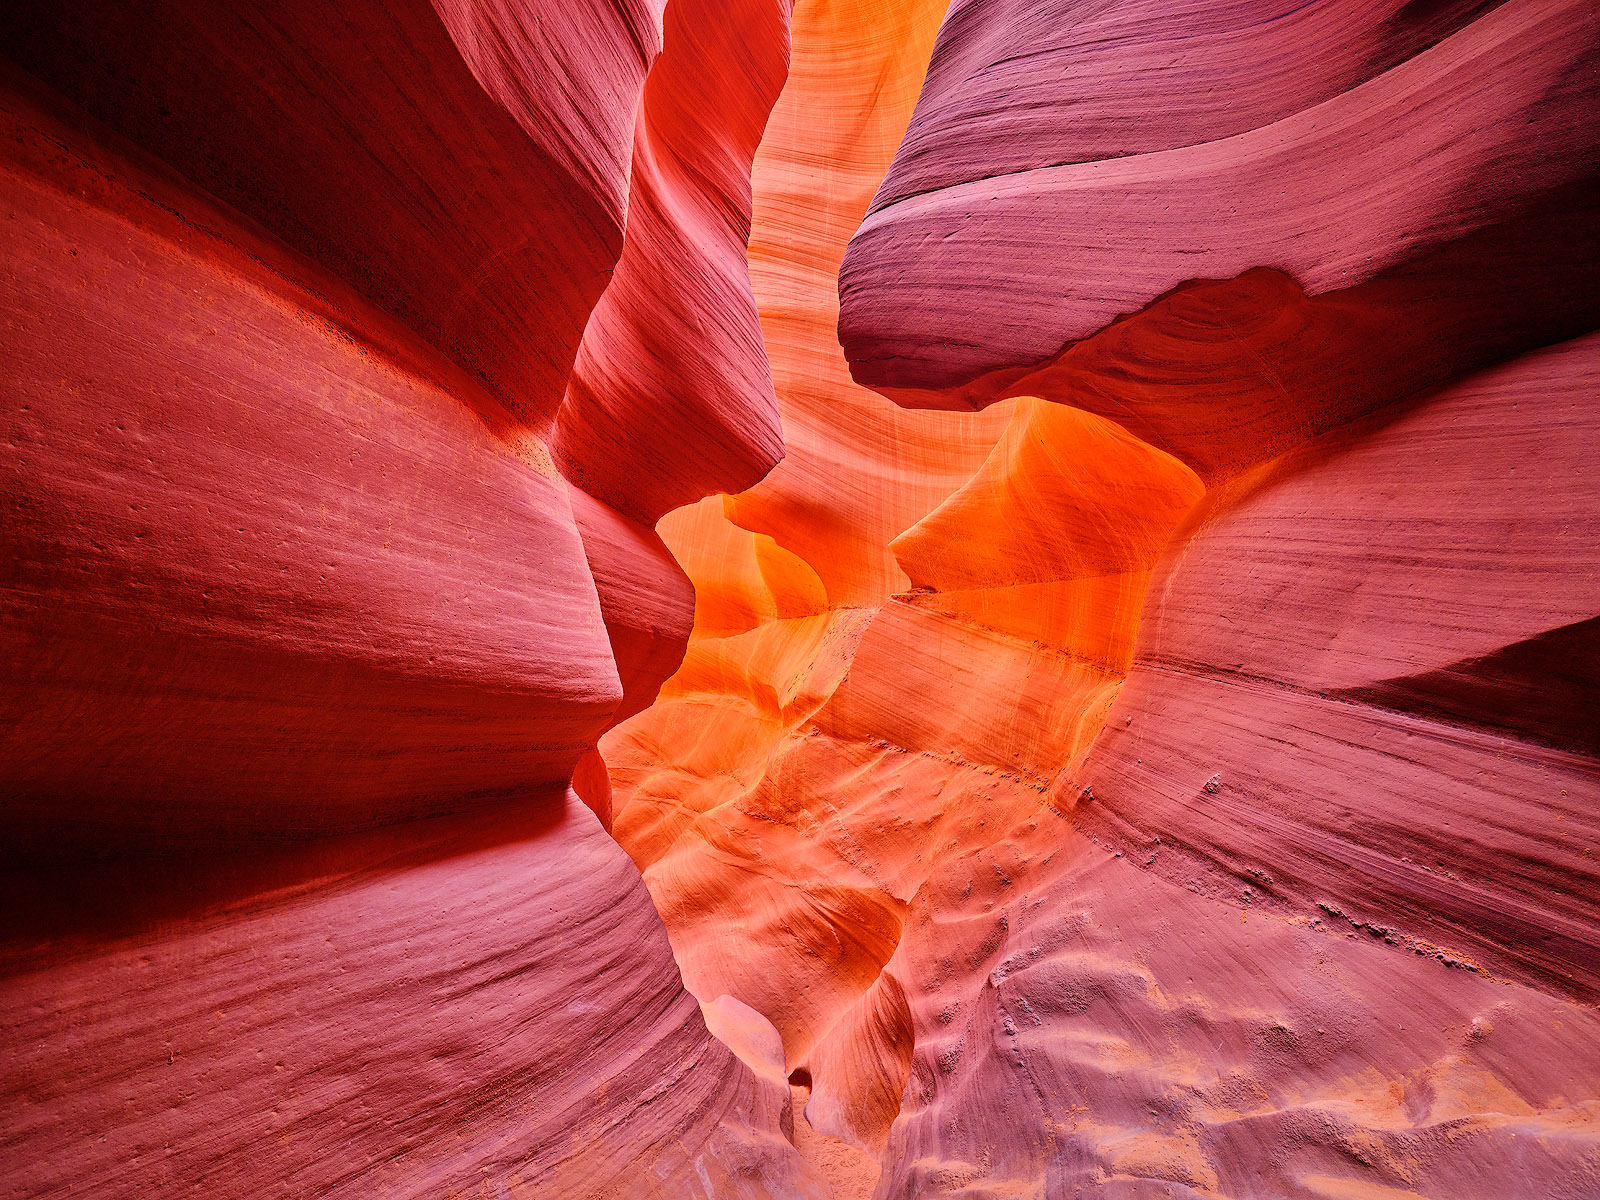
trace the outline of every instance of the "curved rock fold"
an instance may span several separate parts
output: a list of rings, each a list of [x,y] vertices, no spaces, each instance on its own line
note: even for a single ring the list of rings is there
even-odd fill
[[[1600,514],[1600,14],[1585,0],[735,0],[362,0],[331,6],[20,0],[0,15],[0,360],[0,1004],[9,1071],[0,1092],[0,1192],[9,1197],[494,1197],[628,1200],[1589,1198],[1600,1193]]]

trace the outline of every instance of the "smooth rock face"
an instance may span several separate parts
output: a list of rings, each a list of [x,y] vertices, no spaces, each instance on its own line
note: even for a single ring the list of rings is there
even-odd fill
[[[659,8],[632,4],[404,5],[11,5],[0,19],[11,64],[0,77],[0,342],[4,347],[0,519],[0,996],[8,1070],[0,1090],[0,1193],[8,1196],[770,1198],[828,1195],[794,1150],[788,1082],[746,1065],[708,1032],[636,869],[609,835],[610,781],[595,744],[607,726],[647,707],[681,660],[695,612],[693,588],[650,525],[660,495],[637,463],[597,497],[550,450],[584,325],[618,263],[632,199],[635,120],[653,62],[679,92],[699,84],[687,48],[706,48],[725,76],[699,134],[752,148],[785,68],[787,8],[754,6],[739,16],[676,4],[662,52]],[[780,449],[759,338],[750,332],[737,370],[676,380],[687,404],[774,460]],[[701,218],[748,191],[748,159],[731,152],[714,179],[680,172],[655,222],[628,230],[646,257],[699,244]],[[687,269],[744,278],[738,204],[720,240]],[[685,465],[671,485],[691,499],[730,484],[709,458]],[[727,357],[713,341],[685,352]]]
[[[659,0],[580,0],[576,3],[516,4],[459,0],[315,4],[85,1],[8,5],[0,23],[9,57],[191,180],[333,271],[374,304],[407,322],[532,424],[549,420],[560,402],[583,329],[622,248],[633,118],[646,72],[661,48]]]
[[[788,66],[788,0],[745,0],[737,6],[703,0],[676,0],[666,11],[667,51],[645,87],[637,119],[626,243],[615,275],[591,318],[560,413],[554,445],[568,475],[579,486],[650,525],[672,509],[717,492],[736,492],[756,482],[782,458],[782,434],[744,255],[749,232],[751,160]]]
[[[1466,237],[1527,220],[1542,205],[1588,214],[1584,225],[1591,247],[1595,185],[1591,135],[1600,114],[1600,84],[1592,67],[1600,30],[1592,5],[1574,1],[1501,4],[1387,69],[1330,96],[1322,69],[1295,73],[1309,91],[1284,96],[1281,81],[1208,54],[1204,36],[1193,50],[1213,91],[1274,90],[1279,97],[1241,130],[1192,123],[1197,86],[1190,71],[1169,71],[1142,85],[1147,111],[1182,113],[1170,135],[1145,132],[1120,155],[1002,169],[955,154],[902,199],[885,193],[857,236],[842,270],[840,335],[857,378],[874,386],[943,392],[942,406],[980,405],[1009,390],[1010,379],[977,383],[981,376],[1035,366],[1191,280],[1229,279],[1261,266],[1285,271],[1311,296],[1342,292],[1372,279],[1410,279],[1406,265]],[[983,55],[968,60],[959,53],[975,36],[976,18],[946,27],[946,53],[980,71],[998,39],[1036,62],[1044,104],[1056,105],[1057,79],[1075,76],[1076,55],[1037,51],[1024,24],[994,13]],[[982,115],[965,107],[971,86],[953,71],[918,101],[928,141],[937,129],[986,127]],[[1572,258],[1565,238],[1517,237],[1518,274],[1561,276]],[[1593,288],[1583,288],[1580,327],[1564,333],[1563,295],[1552,296],[1544,336],[1571,336],[1593,326]],[[1354,26],[1388,29],[1386,5],[1329,4],[1314,9],[1364,10]],[[1136,43],[1187,27],[1163,13],[1127,36]],[[1135,112],[1091,100],[1086,106],[1119,131],[1135,123]],[[1243,38],[1261,5],[1224,5]],[[1151,51],[1135,48],[1125,69],[1137,80]],[[1157,15],[1161,6],[1103,5]],[[1185,45],[1161,51],[1182,58]]]
[[[1304,911],[1333,905],[1346,920],[1383,926],[1425,945],[1449,946],[1495,973],[1594,1001],[1600,988],[1600,915],[1594,904],[1600,864],[1589,850],[1600,830],[1594,674],[1595,571],[1600,567],[1600,492],[1583,484],[1600,449],[1600,335],[1589,335],[1482,373],[1406,412],[1369,420],[1313,441],[1211,512],[1170,552],[1151,585],[1159,599],[1140,644],[1138,663],[1081,778],[1094,794],[1079,820],[1136,855],[1167,845],[1155,869],[1179,881],[1198,871],[1207,890],[1270,874],[1260,892]],[[1564,662],[1518,652],[1550,637],[1565,640]],[[1409,487],[1425,463],[1427,487]],[[1526,663],[1497,673],[1489,662]]]
[[[929,65],[925,93],[877,196],[878,207],[969,179],[1174,149],[1244,133],[1349,91],[1462,28],[1490,3],[1417,4],[1391,0],[1306,5],[1282,0],[1109,4],[1067,0],[955,0]]]
[[[669,515],[659,529],[697,585],[696,623],[685,662],[651,709],[608,733],[601,746],[613,776],[614,832],[639,865],[667,924],[687,984],[707,1005],[728,994],[763,1015],[781,1034],[787,1066],[808,1072],[807,1128],[882,1152],[913,1065],[916,982],[895,966],[922,935],[912,918],[917,897],[950,852],[991,841],[1022,814],[1052,812],[1044,793],[1058,769],[1086,750],[1129,663],[1147,574],[1203,488],[1191,469],[1099,417],[1028,400],[976,415],[904,413],[850,382],[832,332],[837,300],[832,274],[888,160],[918,83],[939,11],[840,6],[797,11],[790,79],[756,160],[751,265],[789,447],[785,462],[750,492]],[[818,1162],[831,1179],[858,1178],[835,1162]]]
[[[810,1195],[776,1126],[786,1100],[707,1035],[694,999],[684,992],[657,916],[632,867],[576,798],[555,796],[462,818],[422,822],[227,865],[175,861],[118,898],[142,904],[182,903],[184,915],[147,929],[94,929],[8,954],[0,1004],[11,1040],[0,1164],[6,1196],[393,1196],[494,1195],[696,1198]],[[28,926],[7,931],[26,945]]]
[[[12,828],[35,829],[44,844],[85,826],[153,839],[316,833],[416,815],[565,779],[614,711],[622,692],[563,482],[535,442],[520,449],[453,394],[460,371],[432,364],[427,351],[376,319],[331,280],[313,274],[314,291],[290,282],[302,264],[166,182],[11,94],[7,106],[4,284],[8,356],[4,552],[7,569],[3,748]],[[386,354],[386,338],[404,347],[407,359]]]
[[[623,698],[611,718],[617,722],[649,706],[662,682],[679,667],[693,625],[694,587],[654,530],[627,518],[574,486],[568,492],[574,520],[582,539],[587,564],[594,581],[609,642],[622,683]]]

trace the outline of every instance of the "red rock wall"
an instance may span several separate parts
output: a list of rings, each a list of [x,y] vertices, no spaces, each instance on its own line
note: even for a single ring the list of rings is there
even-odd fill
[[[653,707],[606,736],[617,836],[643,870],[691,989],[708,1004],[727,994],[765,1016],[781,1034],[787,1066],[809,1072],[808,1112],[815,1131],[882,1149],[912,1065],[914,982],[894,965],[913,926],[914,900],[952,849],[985,843],[1016,817],[1050,810],[1043,794],[1055,772],[1087,747],[1132,653],[1132,636],[1149,569],[1203,489],[1191,470],[1097,416],[1028,400],[976,416],[902,411],[850,381],[834,333],[838,310],[834,274],[909,115],[940,14],[938,5],[805,7],[796,12],[791,75],[756,159],[751,271],[783,419],[788,457],[754,489],[668,515],[660,530],[697,586],[696,618],[687,658]]]
[[[1594,575],[1594,431],[1596,22],[1589,5],[971,3],[945,18],[913,113],[933,6],[800,6],[790,81],[757,158],[752,270],[790,456],[755,489],[663,520],[662,534],[698,587],[689,655],[654,707],[606,736],[619,838],[642,868],[692,991],[750,1005],[777,1027],[813,1132],[845,1142],[801,1142],[845,1196],[1587,1196],[1598,1172],[1596,1034]],[[834,314],[852,375],[906,408],[898,412],[845,383],[828,320]],[[910,120],[892,163],[882,129]]]
[[[1057,774],[1050,793],[1073,833],[1051,866],[1027,827],[923,895],[924,920],[950,927],[970,913],[969,955],[949,941],[921,952],[916,1061],[889,1149],[890,1195],[980,1194],[984,1185],[1251,1196],[1586,1194],[1600,1158],[1590,1130],[1599,1063],[1589,1051],[1596,983],[1594,641],[1594,428],[1596,19],[1589,5],[1210,7],[1198,21],[1182,6],[972,5],[951,13],[902,153],[843,264],[840,332],[855,374],[905,402],[960,407],[1023,394],[1100,413],[1192,467],[1209,487],[1154,569],[1131,669],[1087,758]],[[1023,896],[971,904],[996,862]],[[1036,98],[997,118],[995,96]]]
[[[535,439],[519,439],[501,410],[442,359],[338,285],[211,204],[12,93],[7,108],[8,473],[6,751],[13,823],[109,830],[154,838],[314,833],[378,823],[563,780],[616,708],[620,688],[564,484]]]
[[[412,823],[302,849],[205,862],[176,857],[156,871],[51,871],[8,902],[12,940],[0,993],[8,1033],[6,1195],[385,1196],[495,1195],[622,1197],[812,1195],[778,1129],[785,1092],[757,1080],[705,1027],[673,964],[658,918],[632,867],[580,803],[536,796],[466,817]]]
[[[374,305],[398,316],[533,424],[549,420],[559,403],[586,323],[622,248],[634,113],[646,71],[661,49],[661,0],[583,0],[577,4],[427,3],[286,4],[82,3],[12,5],[1,19],[10,58],[92,114],[346,281]]]
[[[749,233],[751,163],[766,120],[787,72],[789,6],[786,0],[747,0],[739,6],[682,0],[667,9],[667,53],[644,88],[636,129],[627,239],[614,277],[591,318],[559,418],[555,445],[570,479],[651,527],[664,513],[714,492],[736,492],[756,482],[782,458],[782,437],[744,255]]]
[[[1193,281],[1227,281],[1265,267],[1288,273],[1333,323],[1295,356],[1326,354],[1325,340],[1350,350],[1386,340],[1359,325],[1373,299],[1401,303],[1410,322],[1449,322],[1428,332],[1424,352],[1441,361],[1325,416],[1320,425],[1445,382],[1460,371],[1592,326],[1594,297],[1572,243],[1592,240],[1593,162],[1589,140],[1600,105],[1592,64],[1595,22],[1592,6],[1574,3],[1513,3],[1496,6],[1435,43],[1331,96],[1318,68],[1295,71],[1296,88],[1284,89],[1277,73],[1216,56],[1210,23],[1183,24],[1184,6],[1137,6],[1147,23],[1122,36],[1136,44],[1126,69],[1136,82],[1148,53],[1165,53],[1195,66],[1143,81],[1144,102],[1163,114],[1119,152],[995,172],[955,156],[904,199],[886,192],[859,232],[841,274],[841,335],[856,377],[874,386],[942,391],[941,405],[980,405],[1015,390],[1016,374],[1063,354],[1116,319],[1154,313],[1152,334],[1170,314],[1152,302]],[[1488,331],[1470,327],[1478,304],[1453,293],[1486,260],[1495,264],[1497,283],[1538,307],[1537,321],[1502,304],[1489,347],[1477,347]],[[952,75],[923,94],[919,126],[925,142],[948,124],[975,138],[966,93],[984,88]],[[1219,87],[1234,95],[1258,89],[1276,94],[1257,120],[1238,132],[1225,123],[1196,141],[1196,109]],[[1299,313],[1283,299],[1263,304],[1250,289],[1204,323],[1234,329],[1271,314],[1286,340]],[[1026,25],[995,12],[971,69],[1030,43]],[[1394,35],[1389,4],[1312,6],[1378,37]],[[1233,36],[1252,41],[1256,26],[1288,5],[1225,5]],[[1055,78],[1084,79],[1078,50],[1033,57],[1054,67],[1045,106],[1057,104]],[[1080,106],[1121,133],[1113,103],[1093,101]],[[1026,5],[1043,19],[1070,20],[1074,4]],[[970,21],[951,25],[946,48],[971,41]],[[1151,365],[1135,359],[1126,369],[1139,377]],[[1307,61],[1317,56],[1314,38],[1301,43]],[[1187,358],[1167,346],[1156,362]],[[1142,420],[1163,416],[1159,401]]]
[[[790,1095],[709,1035],[635,869],[605,832],[610,788],[593,746],[606,727],[647,705],[681,658],[692,620],[693,588],[647,523],[659,496],[636,466],[595,493],[552,445],[572,369],[601,292],[672,264],[685,281],[711,281],[660,320],[688,364],[728,359],[718,328],[683,327],[682,305],[749,307],[740,210],[749,156],[787,65],[786,7],[753,5],[736,17],[688,2],[651,5],[18,5],[6,9],[0,164],[0,344],[5,345],[0,825],[5,845],[0,985],[9,1067],[1,1094],[0,1190],[9,1196],[824,1196],[788,1141]],[[775,459],[779,448],[759,340],[747,335],[737,371],[678,379],[679,394]],[[714,456],[685,465],[670,494],[687,500],[728,485]],[[661,174],[662,159],[727,145],[716,172]],[[696,111],[686,145],[662,108]],[[702,237],[705,212],[722,216],[720,237]]]
[[[1577,0],[1439,3],[918,0],[108,6],[87,0],[3,12],[0,341],[4,354],[0,1001],[12,1069],[0,1089],[0,1189],[13,1196],[1062,1197],[1591,1197],[1600,1186],[1596,739],[1597,175],[1600,19]]]

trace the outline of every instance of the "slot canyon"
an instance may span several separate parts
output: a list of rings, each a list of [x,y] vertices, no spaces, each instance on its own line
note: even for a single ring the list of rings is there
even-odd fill
[[[1600,1200],[1600,6],[1591,0],[12,0],[0,10],[0,546],[0,1017],[0,1200],[1417,1200]]]

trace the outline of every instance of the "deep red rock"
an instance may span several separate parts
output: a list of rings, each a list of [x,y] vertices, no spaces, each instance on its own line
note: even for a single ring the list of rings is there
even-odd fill
[[[1600,1170],[1597,689],[1600,329],[1600,19],[1579,1],[956,0],[847,0],[799,7],[790,44],[788,0],[201,6],[70,2],[7,9],[0,152],[1,417],[0,998],[10,1071],[0,1089],[0,1192],[46,1196],[905,1197],[1592,1197]]]
[[[788,1086],[743,1063],[709,1034],[635,868],[609,836],[610,783],[595,741],[612,722],[648,705],[681,658],[695,610],[692,587],[640,513],[655,503],[646,473],[602,503],[565,479],[547,446],[583,328],[622,250],[635,113],[660,37],[650,5],[579,5],[11,7],[0,18],[7,52],[56,91],[7,65],[0,89],[0,341],[3,345],[0,666],[0,1005],[8,1035],[0,1173],[6,1195],[342,1196],[817,1197],[825,1194],[793,1150]],[[708,9],[676,12],[675,29],[693,44],[784,46],[784,7],[729,22]],[[769,51],[755,80],[730,67],[721,98],[752,146],[784,59]],[[737,153],[715,182],[685,175],[654,235],[691,245],[670,223],[738,196]],[[722,418],[778,444],[758,390],[720,396]],[[723,483],[704,461],[675,480],[699,496]],[[713,264],[725,273],[741,224],[733,212]],[[738,370],[761,366],[758,340]]]
[[[653,701],[662,682],[679,668],[694,621],[695,597],[693,585],[653,529],[633,521],[575,487],[569,489],[570,504],[597,594],[611,649],[623,686],[623,697],[611,719],[614,724],[646,708]]]
[[[634,113],[646,72],[660,48],[660,3],[650,0],[587,0],[554,4],[466,0],[287,4],[74,0],[6,5],[0,25],[7,55],[95,116],[320,263],[436,345],[528,422],[545,422],[557,411],[584,327],[622,249]]]
[[[4,745],[10,835],[170,837],[296,835],[395,820],[564,779],[610,718],[622,693],[564,484],[536,443],[514,446],[483,415],[497,412],[458,371],[328,278],[195,195],[41,110],[14,90],[6,96],[4,255],[6,378]]]
[[[0,1097],[7,1135],[0,1157],[5,1195],[38,1198],[74,1195],[431,1197],[480,1191],[587,1198],[818,1195],[797,1174],[792,1149],[777,1132],[781,1098],[706,1033],[696,1002],[684,991],[658,918],[632,866],[577,799],[556,794],[462,818],[414,823],[354,838],[319,840],[273,857],[163,862],[107,875],[40,881],[47,900],[122,902],[117,923],[87,924],[39,949],[17,944],[19,904],[10,902],[0,1008],[8,1035],[7,1085]],[[154,912],[176,906],[153,925],[126,927],[127,905]]]

